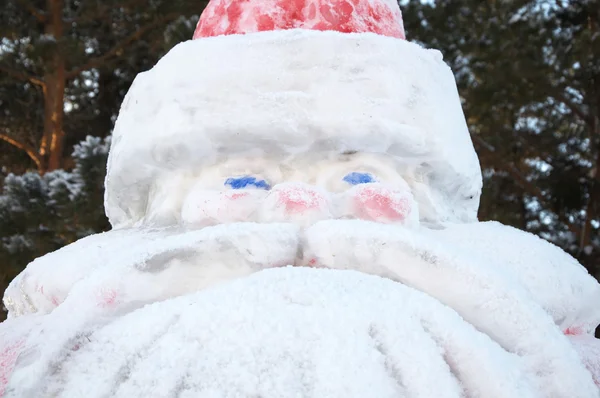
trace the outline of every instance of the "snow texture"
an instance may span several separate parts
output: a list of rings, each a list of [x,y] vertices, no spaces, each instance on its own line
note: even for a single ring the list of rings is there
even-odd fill
[[[600,322],[600,291],[597,281],[572,257],[559,248],[536,236],[496,222],[488,222],[463,225],[454,225],[442,231],[430,231],[431,239],[438,239],[457,250],[468,251],[475,261],[488,264],[508,275],[525,288],[529,293],[552,317],[557,325],[566,333],[574,331],[593,334],[595,329]]]
[[[245,276],[260,269],[293,264],[298,245],[297,227],[290,224],[272,224],[266,225],[243,223],[229,226],[224,225],[193,231],[183,231],[167,229],[145,230],[117,230],[84,238],[57,251],[36,259],[12,281],[4,295],[4,302],[10,317],[36,313],[49,313],[65,300],[75,284],[93,275],[98,283],[95,300],[99,305],[108,306],[130,302],[152,302],[198,290],[224,280]]]
[[[481,188],[481,173],[465,122],[452,73],[439,53],[399,39],[373,34],[302,30],[288,20],[301,11],[303,21],[311,22],[311,4],[320,17],[342,32],[354,1],[284,3],[292,8],[246,12],[216,0],[204,19],[210,37],[179,44],[151,70],[138,76],[126,97],[116,124],[109,155],[105,206],[114,230],[86,238],[33,261],[10,285],[3,298],[10,318],[0,325],[0,397],[248,397],[565,398],[600,398],[600,342],[591,335],[600,321],[600,285],[574,259],[556,247],[529,234],[499,224],[475,222]],[[99,142],[89,141],[75,151],[78,157],[96,156]],[[272,23],[284,31],[235,35],[268,28]],[[373,7],[394,1],[364,3]]]
[[[591,372],[597,386],[600,387],[600,340],[589,335],[568,335],[569,339],[581,357],[584,364]]]
[[[427,295],[391,281],[357,273],[298,268],[264,271],[248,278],[209,290],[143,308],[116,318],[109,317],[93,320],[70,315],[70,322],[55,322],[71,314],[85,314],[81,298],[87,294],[80,288],[53,314],[48,315],[43,333],[33,325],[26,354],[20,356],[6,393],[7,397],[61,396],[114,397],[150,396],[290,397],[294,396],[325,397],[457,397],[463,394],[474,397],[518,397],[553,396],[535,393],[535,373],[524,372],[530,358],[508,352],[464,320],[454,311]],[[571,391],[573,397],[593,397],[580,385]],[[60,348],[49,359],[46,338]],[[573,371],[560,376],[577,378]],[[40,361],[46,365],[31,372]]]
[[[171,198],[169,203],[155,198],[158,191],[187,192],[189,182],[208,167],[224,169],[226,161],[238,160],[247,165],[275,164],[274,169],[283,173],[304,168],[307,158],[325,159],[355,152],[387,156],[411,187],[423,222],[475,221],[482,183],[478,160],[471,142],[452,73],[439,53],[402,40],[369,33],[349,34],[292,29],[283,31],[213,37],[181,43],[164,56],[153,69],[138,76],[126,97],[116,124],[108,164],[105,203],[108,216],[113,226],[152,225],[159,219],[168,218],[171,225],[181,211],[181,198]],[[262,168],[261,173],[273,172],[271,168]],[[272,187],[282,181],[268,181]],[[319,173],[328,173],[326,166]]]
[[[0,325],[0,354],[8,397],[61,396],[246,396],[284,397],[296,396],[459,397],[598,397],[599,392],[588,369],[596,372],[597,357],[583,352],[579,339],[596,348],[597,341],[583,330],[568,338],[562,333],[597,322],[599,309],[590,308],[588,301],[598,297],[600,286],[566,254],[553,265],[544,259],[557,255],[555,246],[496,223],[471,224],[437,231],[356,220],[325,220],[303,230],[291,224],[236,223],[203,228],[198,231],[163,230],[117,230],[85,239],[33,262],[10,286],[4,299],[11,310],[11,319]],[[513,244],[518,237],[531,249],[531,256],[507,255],[507,261],[489,261],[485,251]],[[531,282],[529,272],[541,266],[546,278]],[[463,243],[469,249],[448,242],[460,235],[477,237]],[[46,297],[48,291],[60,298],[56,304]],[[577,314],[562,318],[561,311]],[[543,291],[554,291],[552,300]]]

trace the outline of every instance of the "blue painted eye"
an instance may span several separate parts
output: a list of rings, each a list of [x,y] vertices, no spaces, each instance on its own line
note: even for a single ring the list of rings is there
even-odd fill
[[[371,174],[367,173],[352,172],[348,174],[343,178],[343,182],[344,181],[351,185],[355,185],[378,182],[377,181]]]
[[[255,188],[267,190],[270,189],[270,185],[263,179],[258,179],[252,176],[244,176],[240,177],[235,177],[229,178],[225,181],[224,185],[229,186],[233,189]]]

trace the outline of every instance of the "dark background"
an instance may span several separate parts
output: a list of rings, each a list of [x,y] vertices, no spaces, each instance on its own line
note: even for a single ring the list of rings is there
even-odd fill
[[[469,128],[484,171],[484,187],[479,220],[497,220],[537,234],[574,255],[596,278],[600,277],[600,174],[600,6],[599,1],[453,0],[428,1],[413,0],[401,2],[408,39],[441,50],[455,74]],[[109,228],[102,206],[105,165],[110,133],[122,100],[135,75],[149,68],[174,45],[190,38],[205,3],[201,1],[167,0],[2,0],[0,15],[0,221],[0,292],[33,259],[82,237]]]

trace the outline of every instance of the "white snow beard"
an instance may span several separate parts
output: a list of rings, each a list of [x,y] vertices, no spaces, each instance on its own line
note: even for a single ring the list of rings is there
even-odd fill
[[[64,374],[50,381],[47,375],[49,365],[83,355],[84,369],[96,369],[95,359],[109,349],[115,337],[109,336],[105,342],[93,331],[119,324],[124,318],[145,325],[151,335],[172,331],[179,318],[202,320],[187,329],[199,332],[209,329],[217,314],[227,321],[219,333],[240,334],[236,304],[227,306],[230,298],[243,302],[249,298],[245,290],[236,293],[235,287],[271,274],[257,271],[291,265],[353,270],[386,277],[414,288],[405,290],[428,298],[436,308],[445,308],[467,325],[471,335],[466,341],[452,328],[444,328],[436,338],[447,350],[443,354],[452,359],[452,370],[472,396],[500,397],[527,396],[589,396],[596,388],[573,348],[550,318],[522,287],[504,274],[434,241],[420,230],[357,220],[330,220],[318,222],[304,231],[291,224],[238,223],[214,226],[195,231],[154,232],[130,230],[133,240],[123,247],[123,230],[97,236],[103,240],[103,251],[112,254],[113,260],[88,257],[93,266],[84,278],[72,281],[64,302],[45,317],[42,327],[33,329],[26,346],[35,352],[36,362],[18,362],[9,385],[16,388],[14,396],[35,396],[43,383],[49,391],[62,388]],[[414,305],[414,298],[392,299],[373,285],[367,295],[358,296],[353,283],[341,283],[346,273],[327,271],[336,277],[337,303],[366,300],[372,294],[386,296],[385,300],[371,300],[363,307],[374,309],[381,305],[401,324],[409,324],[415,318],[403,310]],[[334,324],[339,323],[333,303],[322,302],[318,292],[326,286],[318,281],[325,271],[305,269],[290,269],[289,278],[301,277],[295,293],[282,286],[283,300],[294,308],[304,308],[301,297],[316,298]],[[181,353],[200,347],[197,340],[186,340],[176,337],[159,350],[151,340],[140,350],[161,356],[172,351],[168,345],[187,343],[191,346],[176,351]],[[80,265],[82,254],[99,242],[84,240],[58,257],[66,263]],[[500,363],[510,362],[510,366],[496,366],[496,360],[485,363],[486,354],[478,356],[470,345],[475,335],[489,348],[501,356]],[[256,325],[271,319],[264,307],[246,312]],[[266,329],[268,337],[289,340],[284,331],[275,326]],[[216,334],[210,341],[222,355],[239,356],[226,350]],[[392,333],[422,334],[421,329],[394,327]],[[523,382],[540,395],[514,392]],[[39,266],[23,281],[33,289]],[[431,323],[440,317],[427,306],[419,316],[431,315]],[[124,340],[128,346],[138,347],[138,333]],[[181,307],[197,297],[204,307]],[[223,292],[218,303],[199,299]],[[483,378],[468,376],[480,374],[495,376],[494,384]],[[119,335],[135,329],[126,326],[114,332]],[[66,368],[76,379],[78,366]],[[108,350],[121,359],[122,349]],[[110,366],[103,369],[112,376],[116,368]],[[153,324],[154,320],[165,320],[165,326]],[[277,282],[277,278],[266,278],[265,284]],[[63,268],[52,273],[68,275]],[[351,306],[343,310],[350,314],[356,308]],[[39,384],[29,383],[35,374]],[[31,394],[22,394],[20,389],[30,389]],[[111,251],[111,247],[121,247],[122,252]],[[274,318],[272,324],[277,325],[283,322]],[[262,298],[261,306],[271,301]],[[84,345],[96,350],[91,354]],[[146,363],[160,363],[160,358]],[[212,362],[211,369],[221,369]],[[130,388],[141,388],[135,382]],[[54,256],[53,265],[60,264]]]
[[[73,300],[79,311],[84,306],[87,311],[115,309],[119,307],[133,308],[150,303],[208,288],[220,282],[246,276],[260,269],[294,265],[298,244],[298,228],[290,224],[237,223],[203,228],[199,230],[187,231],[176,229],[134,229],[116,230],[87,237],[73,244],[35,260],[11,283],[5,294],[4,301],[11,317],[32,313],[49,313]]]
[[[572,392],[581,389],[594,392],[589,376],[575,350],[549,315],[518,280],[502,270],[476,260],[471,253],[458,250],[435,239],[424,231],[366,222],[358,220],[341,220],[337,221],[320,221],[305,231],[301,242],[303,257],[297,264],[341,270],[353,270],[388,278],[423,292],[456,311],[459,315],[493,340],[507,352],[523,359],[526,374],[533,380],[542,396],[580,396]]]

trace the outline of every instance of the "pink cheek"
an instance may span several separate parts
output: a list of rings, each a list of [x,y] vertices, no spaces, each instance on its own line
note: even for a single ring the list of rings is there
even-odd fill
[[[398,222],[406,219],[411,210],[409,200],[398,196],[392,192],[387,192],[384,190],[372,188],[364,188],[357,193],[354,199],[354,203],[357,217],[362,219],[374,221],[383,221]]]
[[[284,207],[287,214],[294,214],[303,213],[307,211],[320,209],[324,207],[326,200],[322,195],[315,191],[299,188],[290,188],[277,192],[278,196],[277,202],[278,206]]]

